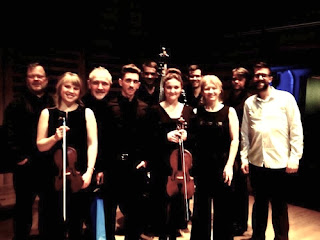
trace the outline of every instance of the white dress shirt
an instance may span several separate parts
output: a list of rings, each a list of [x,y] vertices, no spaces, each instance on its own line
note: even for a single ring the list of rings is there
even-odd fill
[[[241,159],[242,163],[250,163],[257,166],[275,169],[286,168],[288,161],[298,165],[303,153],[303,130],[299,108],[293,95],[288,92],[276,89],[272,87],[271,94],[265,99],[259,98],[257,94],[251,96],[245,101],[243,118],[241,128]]]

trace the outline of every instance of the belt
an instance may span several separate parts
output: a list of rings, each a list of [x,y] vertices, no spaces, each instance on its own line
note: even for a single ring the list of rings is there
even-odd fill
[[[125,161],[129,159],[129,154],[127,153],[120,153],[122,154],[117,154],[117,160]]]

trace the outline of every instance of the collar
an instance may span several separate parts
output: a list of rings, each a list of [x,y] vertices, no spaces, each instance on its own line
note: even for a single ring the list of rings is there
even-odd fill
[[[118,101],[124,103],[132,103],[137,102],[137,98],[136,94],[133,98],[132,101],[129,101],[129,98],[126,97],[122,95],[121,91],[120,94],[118,96]]]
[[[267,102],[275,98],[276,93],[276,89],[272,86],[270,86],[270,92],[269,97],[268,95],[266,99],[264,99],[260,98],[258,94],[256,94],[256,100],[262,102]]]

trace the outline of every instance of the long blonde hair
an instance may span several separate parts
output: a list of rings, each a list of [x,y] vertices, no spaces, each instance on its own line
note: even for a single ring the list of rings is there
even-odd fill
[[[78,74],[70,72],[66,72],[60,76],[56,85],[56,89],[55,96],[56,106],[60,107],[61,105],[62,98],[61,95],[61,91],[63,84],[67,83],[65,82],[70,82],[71,84],[80,88],[80,93],[79,97],[76,102],[80,105],[83,106],[83,104],[81,100],[81,98],[83,95],[84,94],[83,85],[82,79],[80,78]]]

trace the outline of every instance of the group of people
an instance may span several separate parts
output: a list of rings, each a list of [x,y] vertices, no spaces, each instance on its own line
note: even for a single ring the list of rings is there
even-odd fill
[[[249,195],[247,186],[249,177],[255,199],[252,218],[253,240],[265,239],[269,201],[272,206],[272,218],[276,239],[288,239],[289,223],[285,192],[285,176],[297,172],[303,149],[303,130],[298,106],[292,94],[272,88],[272,75],[270,67],[264,61],[254,65],[252,79],[250,72],[242,67],[232,69],[231,88],[226,90],[221,80],[215,75],[209,74],[205,75],[199,65],[190,65],[186,82],[180,70],[176,68],[168,68],[161,78],[161,86],[156,62],[148,61],[143,64],[141,69],[134,64],[122,65],[119,81],[120,90],[112,97],[109,93],[112,83],[112,76],[105,67],[94,68],[88,76],[87,85],[88,91],[84,93],[84,83],[77,73],[65,72],[57,81],[55,94],[52,98],[47,91],[48,80],[44,66],[38,63],[28,65],[26,80],[27,91],[6,107],[4,124],[8,132],[8,141],[16,166],[14,170],[14,186],[16,194],[14,221],[14,240],[28,239],[32,223],[32,207],[35,197],[39,195],[39,235],[41,239],[95,239],[96,235],[92,217],[91,207],[95,199],[97,187],[104,202],[105,229],[106,239],[116,240],[116,212],[118,206],[124,216],[125,240],[140,240],[143,233],[159,236],[159,240],[176,239],[180,230],[188,227],[188,221],[192,222],[190,240],[208,239],[227,240],[244,233],[248,226]],[[68,168],[66,192],[61,187],[59,156],[63,148],[74,152],[67,151]],[[186,190],[190,191],[195,202],[192,210],[189,205],[190,197]],[[163,100],[159,100],[160,86],[164,94]],[[211,230],[211,219],[212,205],[214,216]],[[62,200],[66,193],[66,207]],[[65,207],[67,219],[63,217]]]

